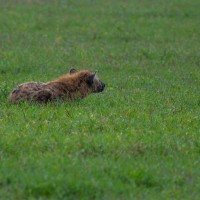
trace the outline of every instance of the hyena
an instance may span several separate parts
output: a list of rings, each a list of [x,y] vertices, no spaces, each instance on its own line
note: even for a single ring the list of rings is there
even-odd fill
[[[72,68],[69,73],[49,82],[44,83],[40,82],[30,82],[19,85],[13,90],[9,96],[10,102],[14,103],[18,103],[23,101],[27,101],[41,103],[47,103],[59,99],[68,101],[83,98],[92,93],[98,93],[103,91],[106,85],[97,77],[96,73],[92,72],[88,70],[84,70],[78,71]]]

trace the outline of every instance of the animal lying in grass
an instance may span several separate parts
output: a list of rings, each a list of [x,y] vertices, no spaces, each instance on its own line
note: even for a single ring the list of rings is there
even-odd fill
[[[27,101],[41,103],[47,103],[51,101],[57,100],[59,99],[68,101],[83,98],[92,93],[96,93],[101,92],[105,89],[105,84],[97,77],[96,73],[86,70],[78,71],[72,68],[69,73],[49,82],[45,83],[39,82],[30,82],[19,85],[13,90],[9,96],[9,100],[13,103],[18,103],[23,101]]]

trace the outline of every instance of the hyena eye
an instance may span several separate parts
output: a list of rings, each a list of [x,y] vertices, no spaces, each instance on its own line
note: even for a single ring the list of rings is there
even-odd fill
[[[87,81],[88,85],[92,85],[94,82],[94,80],[95,74],[93,74],[89,76]]]

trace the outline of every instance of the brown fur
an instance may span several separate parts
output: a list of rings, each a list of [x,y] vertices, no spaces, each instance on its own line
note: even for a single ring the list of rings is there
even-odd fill
[[[25,100],[33,102],[44,103],[58,99],[67,100],[74,100],[85,97],[91,93],[100,92],[104,91],[105,84],[99,80],[97,76],[92,72],[87,70],[77,71],[73,69],[71,69],[69,74],[64,75],[52,81],[46,83],[36,82],[32,82],[24,83],[18,86],[13,90],[9,96],[9,100],[14,103],[18,103]]]

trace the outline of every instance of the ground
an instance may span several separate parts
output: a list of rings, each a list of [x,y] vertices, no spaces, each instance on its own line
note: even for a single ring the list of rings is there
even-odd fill
[[[0,199],[134,199],[199,199],[200,193],[200,78],[200,19],[200,0],[174,0],[170,1],[154,0],[129,0],[123,1],[117,0],[86,0],[82,1],[24,0],[0,0],[0,7],[0,164]],[[101,94],[95,94],[79,101],[68,103],[57,102],[45,106],[25,103],[18,105],[13,105],[8,102],[7,97],[10,91],[19,83],[30,81],[48,81],[68,72],[70,68],[85,69],[97,71],[99,76],[106,84],[106,90]]]

